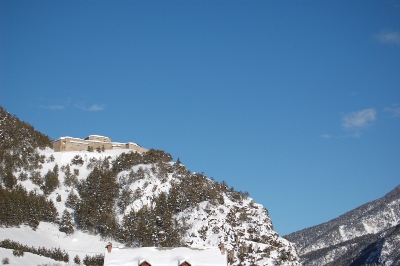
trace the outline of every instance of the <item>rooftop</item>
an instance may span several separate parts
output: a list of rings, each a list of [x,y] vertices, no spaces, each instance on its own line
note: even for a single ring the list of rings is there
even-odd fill
[[[111,253],[105,252],[104,266],[119,266],[138,265],[142,262],[145,261],[149,263],[153,266],[176,266],[185,261],[189,262],[191,265],[202,266],[227,266],[227,258],[226,254],[222,255],[220,249],[215,247],[198,249],[182,247],[172,248],[143,247],[139,248],[119,248],[113,247]]]

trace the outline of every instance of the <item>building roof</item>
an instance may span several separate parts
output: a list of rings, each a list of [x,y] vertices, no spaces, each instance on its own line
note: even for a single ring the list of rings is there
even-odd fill
[[[185,261],[186,261],[192,265],[201,266],[227,266],[227,259],[226,254],[222,255],[219,248],[210,248],[198,249],[181,247],[175,248],[160,248],[152,247],[130,248],[119,248],[113,247],[111,253],[105,252],[104,266],[126,266],[139,265],[139,263],[145,261],[154,266],[176,266]]]

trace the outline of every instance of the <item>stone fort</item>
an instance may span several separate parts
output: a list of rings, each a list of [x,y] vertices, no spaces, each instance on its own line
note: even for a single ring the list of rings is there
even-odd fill
[[[53,141],[53,148],[55,152],[72,151],[86,151],[91,149],[94,150],[100,149],[103,150],[128,149],[140,152],[142,153],[148,150],[135,143],[129,142],[127,143],[111,142],[111,138],[97,135],[90,135],[84,139],[69,137],[62,137],[57,140]]]

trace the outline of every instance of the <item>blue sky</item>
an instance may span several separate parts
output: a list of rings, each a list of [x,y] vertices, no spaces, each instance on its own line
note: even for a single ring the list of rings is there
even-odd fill
[[[85,137],[91,134],[104,135],[115,141],[133,141],[145,147],[165,150],[195,172],[202,172],[218,181],[225,181],[237,190],[246,191],[269,210],[276,231],[282,235],[327,221],[366,202],[379,198],[400,184],[400,1],[121,1],[17,1],[1,0],[0,5],[0,105],[53,139],[64,136]]]

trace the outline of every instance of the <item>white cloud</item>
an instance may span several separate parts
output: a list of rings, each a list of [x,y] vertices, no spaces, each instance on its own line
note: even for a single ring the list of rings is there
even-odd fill
[[[393,116],[398,117],[400,117],[400,106],[398,104],[394,104],[396,105],[393,105],[390,107],[385,108],[384,110],[393,114]]]
[[[366,109],[359,111],[357,111],[344,115],[343,120],[342,126],[347,129],[358,130],[364,128],[368,126],[374,121],[376,120],[376,110],[373,108],[368,108],[370,109]]]
[[[400,45],[400,36],[399,32],[393,31],[391,32],[383,32],[377,35],[376,36],[379,42],[384,43],[395,44]]]
[[[103,105],[97,104],[93,104],[90,106],[86,106],[81,104],[77,104],[76,106],[75,104],[75,107],[84,111],[101,111],[106,107]]]
[[[92,104],[94,105],[92,105],[88,108],[86,109],[89,111],[100,111],[104,109],[105,108],[104,105]]]
[[[61,110],[65,108],[63,105],[51,105],[47,106],[41,105],[40,108],[46,109],[57,110]]]
[[[103,104],[95,104],[87,105],[87,101],[83,101],[77,102],[70,98],[63,102],[61,101],[48,100],[44,99],[51,104],[40,105],[39,108],[53,110],[61,110],[72,107],[85,111],[93,112],[105,110],[105,105]],[[56,103],[54,104],[51,103]]]
[[[328,134],[323,134],[322,133],[321,138],[328,139],[332,137],[332,135]]]

